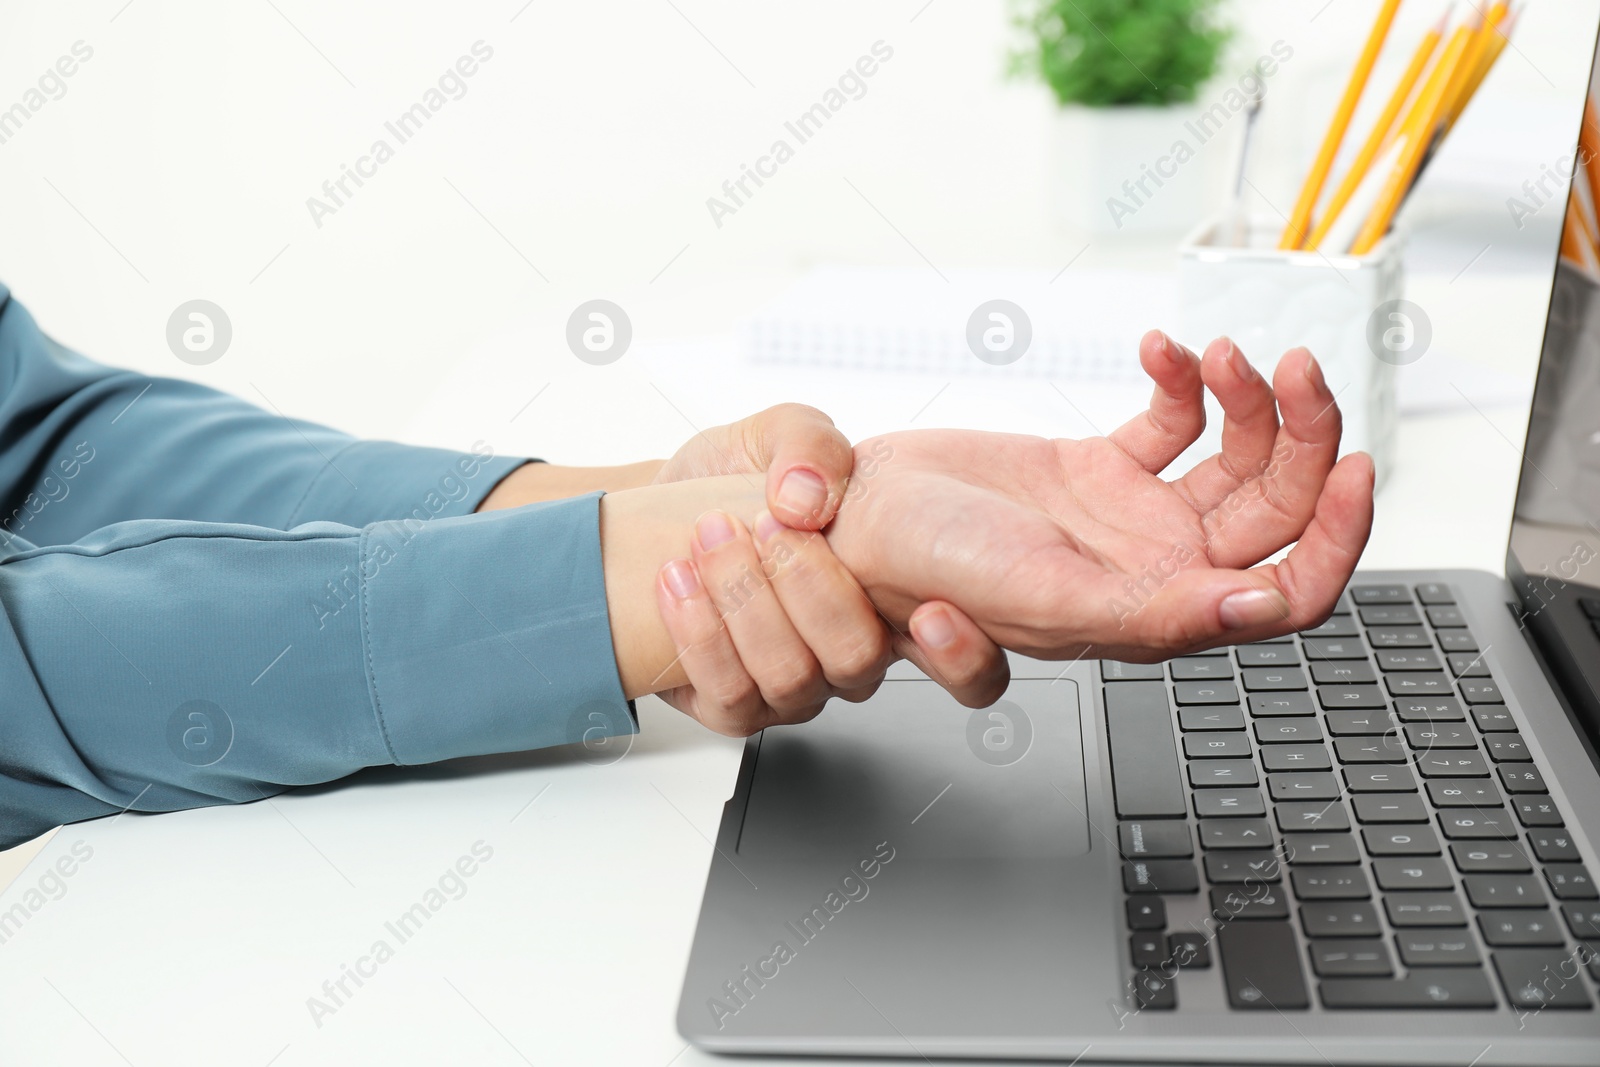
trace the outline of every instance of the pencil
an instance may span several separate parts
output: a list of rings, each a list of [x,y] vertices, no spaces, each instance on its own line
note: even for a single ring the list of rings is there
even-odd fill
[[[1389,139],[1402,108],[1411,95],[1447,28],[1452,2],[1437,21],[1424,35],[1383,110],[1375,122],[1370,133],[1317,222],[1305,246],[1307,250],[1317,250],[1365,177],[1370,166]]]
[[[1376,203],[1350,248],[1351,254],[1360,255],[1368,253],[1385,234],[1421,165],[1445,107],[1462,57],[1481,25],[1464,25],[1458,28],[1438,62],[1438,67],[1429,81],[1397,139],[1399,150],[1395,163],[1386,179]]]
[[[1491,35],[1487,39],[1487,47],[1477,65],[1464,91],[1464,95],[1452,112],[1448,120],[1448,127],[1453,126],[1509,43],[1509,38],[1520,13],[1511,13],[1507,4],[1502,2],[1494,4],[1486,17],[1486,28]]]
[[[1303,185],[1288,223],[1281,238],[1279,248],[1286,250],[1298,249],[1303,243],[1311,217],[1348,126],[1397,11],[1401,0],[1384,0],[1320,147],[1312,168]]]
[[[1592,99],[1586,102],[1584,119],[1580,128],[1579,147],[1579,160],[1593,199],[1600,204],[1600,117]]]

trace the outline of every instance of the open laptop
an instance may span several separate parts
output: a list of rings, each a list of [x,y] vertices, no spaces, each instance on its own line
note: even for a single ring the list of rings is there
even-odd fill
[[[1107,662],[1071,670],[1020,660],[1005,701],[969,712],[927,680],[890,681],[870,703],[751,739],[720,829],[678,1014],[681,1034],[707,1050],[738,1052],[1208,1063],[1518,1065],[1600,1063],[1600,593],[1600,275],[1568,241],[1556,273],[1506,563],[1508,578],[1464,570],[1358,573],[1330,621],[1307,634],[1144,666]]]

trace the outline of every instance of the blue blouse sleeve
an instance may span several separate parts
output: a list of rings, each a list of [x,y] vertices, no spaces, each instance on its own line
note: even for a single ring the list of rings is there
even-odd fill
[[[541,747],[636,729],[617,677],[598,540],[598,494],[482,515],[468,514],[496,480],[522,460],[354,441],[330,430],[281,418],[206,389],[110,370],[54,345],[0,287],[0,673],[9,695],[0,705],[0,849],[59,824],[126,810],[155,811],[258,799],[292,786],[333,780],[363,767]]]

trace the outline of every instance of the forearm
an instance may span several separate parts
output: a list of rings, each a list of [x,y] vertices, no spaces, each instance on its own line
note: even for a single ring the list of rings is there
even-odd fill
[[[664,464],[663,460],[648,460],[626,465],[594,467],[579,467],[530,462],[508,473],[479,504],[476,511],[483,512],[572,497],[598,491],[612,493],[650,485]]]

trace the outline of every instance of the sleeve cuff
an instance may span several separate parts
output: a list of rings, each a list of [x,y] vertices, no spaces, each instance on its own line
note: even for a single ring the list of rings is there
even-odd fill
[[[525,750],[638,732],[632,708],[622,692],[612,643],[599,542],[599,493],[466,517],[419,522],[405,519],[376,523],[363,532],[360,580],[368,679],[380,728],[395,763],[418,764],[467,755]]]
[[[386,520],[426,521],[470,514],[508,473],[531,460],[519,457],[496,456],[488,444],[480,442],[468,453],[381,441],[357,441],[338,451],[323,465],[288,518],[288,528],[310,521],[331,521],[358,528]]]

